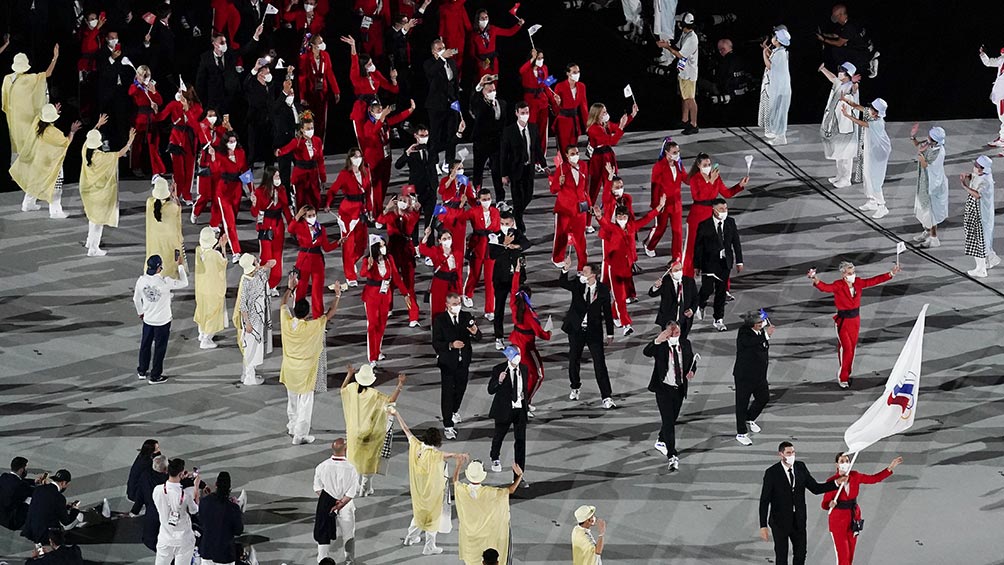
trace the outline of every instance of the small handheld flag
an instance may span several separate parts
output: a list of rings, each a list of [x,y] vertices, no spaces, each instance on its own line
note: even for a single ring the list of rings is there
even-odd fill
[[[751,165],[753,160],[753,155],[747,155],[746,154],[745,159],[747,166],[747,177],[749,174],[751,169]]]
[[[253,172],[249,169],[240,175],[239,178],[240,181],[245,184],[251,184],[253,181]]]
[[[260,26],[264,24],[265,17],[278,14],[279,12],[277,8],[271,4],[266,4],[265,10],[261,21]]]
[[[156,17],[153,13],[149,12],[148,12],[142,15],[142,17],[143,21],[152,26],[156,21]]]
[[[546,332],[549,332],[553,330],[553,320],[551,315],[549,315],[543,326],[543,330]]]
[[[900,254],[906,251],[906,243],[901,241],[897,243],[896,252],[896,259],[897,265],[899,265],[900,259]]]
[[[517,12],[520,7],[520,3],[516,2],[509,12],[512,16],[517,17]]]
[[[688,60],[688,58],[684,57],[682,57],[678,59],[677,65],[678,71],[683,71],[686,67]]]
[[[624,87],[623,93],[625,98],[631,98],[633,104],[637,104],[630,84],[629,84]]]
[[[451,103],[450,108],[455,111],[459,113],[461,112],[461,108],[459,100],[458,100]]]
[[[465,175],[459,174],[457,175],[456,176],[456,180],[457,184],[465,186],[469,185],[470,183],[469,177]]]
[[[541,29],[542,25],[538,24],[534,24],[528,28],[528,32],[530,39],[532,49],[535,49],[535,47],[533,39],[533,35],[537,33]]]
[[[439,216],[444,214],[447,212],[447,208],[441,204],[437,204],[434,209],[434,216]]]
[[[561,153],[556,153],[554,157],[554,164],[556,168],[556,169],[561,167],[563,160],[560,154]]]
[[[552,87],[557,81],[557,79],[552,75],[550,75],[544,79],[543,83],[549,87]]]

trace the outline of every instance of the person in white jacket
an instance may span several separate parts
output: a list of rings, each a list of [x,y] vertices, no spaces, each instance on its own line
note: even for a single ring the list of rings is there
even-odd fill
[[[981,61],[985,66],[997,69],[996,78],[991,91],[990,99],[994,106],[1001,124],[997,138],[987,145],[999,148],[1004,148],[1004,48],[1001,49],[1001,56],[990,58],[984,51],[981,45],[979,52]],[[998,156],[1004,156],[1003,150]]]
[[[138,278],[135,287],[133,300],[137,313],[143,324],[143,330],[139,354],[139,364],[137,368],[138,379],[147,379],[148,383],[157,384],[165,382],[168,378],[163,375],[163,363],[169,338],[172,318],[171,303],[171,290],[188,287],[188,275],[181,255],[177,254],[176,260],[178,265],[178,280],[162,276],[163,260],[159,255],[151,255],[147,261],[147,273]],[[151,367],[151,348],[152,350],[152,370]]]

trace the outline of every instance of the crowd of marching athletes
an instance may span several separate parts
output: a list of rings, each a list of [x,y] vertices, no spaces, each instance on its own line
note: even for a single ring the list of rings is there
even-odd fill
[[[508,495],[527,482],[525,436],[546,371],[536,341],[552,339],[553,324],[537,315],[525,254],[533,242],[524,217],[542,177],[554,198],[551,260],[559,286],[571,295],[561,328],[568,338],[569,401],[582,400],[581,361],[588,347],[603,410],[617,407],[604,355],[618,328],[625,341],[636,332],[629,306],[637,301],[638,246],[650,258],[669,231],[667,270],[648,286],[659,334],[643,341],[654,368],[648,390],[655,394],[662,422],[655,449],[666,457],[669,471],[680,469],[675,425],[700,359],[689,338],[695,319],[724,332],[731,274],[745,269],[740,230],[727,202],[747,188],[751,166],[735,184],[726,184],[712,155],[700,153],[685,167],[680,143],[666,136],[651,171],[650,192],[630,194],[618,172],[617,145],[639,110],[632,97],[624,114],[589,98],[579,65],[567,61],[562,72],[548,70],[539,24],[527,27],[532,47],[517,76],[499,77],[498,46],[524,28],[518,3],[502,14],[468,10],[463,1],[355,1],[358,29],[330,45],[348,51],[350,86],[337,84],[325,35],[328,5],[325,0],[213,1],[211,18],[201,21],[198,8],[183,2],[124,12],[112,1],[79,10],[80,71],[82,118],[94,118],[81,150],[80,195],[88,222],[87,255],[100,258],[103,227],[118,225],[119,158],[128,157],[135,176],[151,173],[152,192],[146,203],[145,272],[136,282],[134,304],[143,328],[136,377],[152,384],[167,382],[163,367],[172,321],[171,293],[189,284],[188,254],[194,254],[195,313],[200,349],[215,349],[214,338],[234,323],[246,387],[264,382],[257,370],[272,349],[276,296],[282,348],[281,381],[287,389],[288,434],[294,445],[309,443],[314,394],[327,392],[326,330],[344,294],[357,292],[365,308],[367,356],[359,371],[350,366],[340,389],[347,435],[332,444],[333,456],[316,469],[318,562],[328,559],[333,538],[343,540],[348,561],[354,560],[354,498],[374,494],[373,479],[389,455],[394,420],[407,434],[414,517],[405,546],[426,535],[424,554],[440,553],[435,534],[451,528],[445,460],[455,460],[454,497],[460,519],[460,555],[468,563],[508,561]],[[202,562],[233,562],[233,539],[243,528],[225,472],[216,479],[219,506],[207,514],[208,490],[180,459],[167,459],[151,439],[130,474],[131,515],[146,511],[146,541],[161,563],[186,563],[196,546],[189,514],[199,513]],[[81,122],[60,131],[61,104],[50,101],[46,81],[60,56],[57,44],[47,70],[35,73],[27,54],[17,53],[3,84],[3,103],[13,146],[11,176],[25,192],[21,211],[31,213],[47,202],[51,219],[62,219],[62,163]],[[884,99],[859,104],[857,67],[849,61],[819,70],[833,86],[820,130],[827,158],[836,161],[835,189],[863,181],[867,210],[878,220],[890,212],[881,191],[890,152]],[[818,484],[783,442],[778,465],[765,476],[761,512],[762,536],[771,521],[779,562],[786,562],[789,538],[798,564],[805,561],[804,490],[831,491],[847,481],[847,490],[823,502],[837,511],[830,518],[838,559],[848,564],[853,554],[857,486],[889,476],[851,474],[846,456],[838,456],[836,481]],[[442,426],[413,435],[394,406],[407,378],[402,374],[391,396],[374,388],[396,292],[404,303],[410,329],[429,331],[441,376]],[[482,319],[502,357],[487,379],[494,429],[489,456],[491,472],[502,472],[501,449],[511,428],[514,438],[513,483],[505,489],[484,486],[485,464],[472,460],[458,481],[468,455],[440,451],[443,440],[456,440]],[[751,445],[769,396],[767,377],[769,342],[776,329],[761,309],[741,316],[735,366],[737,443]],[[65,469],[34,486],[25,477],[27,461],[16,458],[9,487],[22,493],[57,485],[56,492],[7,505],[8,521],[40,546],[63,547],[60,525],[79,523],[77,508],[61,497],[71,478]],[[925,230],[914,241],[924,247],[939,247],[938,226],[947,217],[948,181],[944,173],[946,132],[935,125],[920,139],[911,131],[919,162],[915,214]],[[817,290],[835,295],[839,387],[850,388],[862,290],[892,279],[900,270],[859,278],[852,263],[842,262],[835,283],[808,274]],[[960,181],[966,192],[966,254],[976,258],[975,278],[1000,263],[993,251],[993,184],[990,158],[981,155]],[[789,31],[780,25],[763,45],[765,72],[760,116],[765,138],[774,146],[787,143]],[[685,12],[659,45],[679,69],[683,135],[698,133],[695,96],[698,61],[695,17]],[[340,102],[343,89],[352,101],[350,120],[356,143],[330,180],[324,156],[329,107]],[[582,506],[572,538],[576,563],[595,563],[602,552],[605,526],[593,507]],[[177,33],[211,42],[187,82],[175,65]],[[227,309],[227,269],[232,262],[241,268],[236,301]],[[209,225],[199,231],[198,246],[186,248],[182,224],[202,222],[208,210]],[[326,256],[340,251],[344,280],[326,281]],[[255,245],[244,250],[238,221],[250,208]],[[524,97],[508,101],[497,97],[499,81],[520,82]],[[415,28],[438,25],[434,39],[421,46],[413,39]],[[424,123],[415,120],[414,90],[424,84]],[[285,273],[285,244],[296,243],[295,265]],[[160,134],[169,131],[170,174],[162,156]],[[416,286],[423,263],[430,273],[427,293]],[[392,168],[407,172],[407,183],[391,186]],[[414,137],[394,158],[391,139]],[[838,5],[833,22],[846,26],[847,11]],[[1004,60],[981,54],[986,64],[1001,70]],[[684,218],[683,185],[688,184],[692,200]],[[995,85],[993,97],[1004,122],[1004,103]],[[420,65],[411,61],[418,49],[429,50]],[[167,103],[154,75],[167,83]],[[841,43],[840,33],[819,40]]]

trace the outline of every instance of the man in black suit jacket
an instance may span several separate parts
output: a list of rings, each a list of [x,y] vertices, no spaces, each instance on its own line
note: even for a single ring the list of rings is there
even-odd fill
[[[688,382],[695,375],[696,365],[691,345],[687,338],[682,338],[679,325],[674,321],[670,321],[665,329],[642,350],[645,356],[653,358],[655,363],[648,390],[655,393],[661,420],[661,428],[655,448],[668,457],[670,471],[677,471],[679,467],[679,459],[676,447],[675,425],[687,393]]]
[[[454,48],[447,49],[442,39],[438,38],[432,42],[432,57],[424,62],[423,69],[428,85],[428,92],[425,104],[428,113],[431,136],[430,149],[437,165],[440,151],[447,151],[443,157],[444,169],[446,163],[452,163],[455,158],[457,144],[459,140],[457,133],[459,113],[451,109],[451,105],[458,100],[459,88],[458,67],[452,58],[458,51]]]
[[[769,340],[776,328],[757,310],[744,315],[744,324],[739,330],[736,342],[736,359],[733,371],[736,403],[735,408],[737,432],[736,440],[747,447],[753,443],[749,436],[749,432],[759,433],[762,429],[755,421],[769,401],[769,387],[767,379],[767,373],[769,358]]]
[[[679,259],[673,259],[668,266],[668,270],[649,290],[648,294],[652,297],[659,297],[660,301],[655,322],[661,329],[665,329],[670,321],[674,321],[679,325],[682,339],[686,339],[692,325],[694,315],[698,307],[698,290],[694,279],[683,275],[683,264]]]
[[[195,87],[205,109],[215,109],[219,115],[229,114],[235,110],[235,99],[241,94],[241,79],[236,69],[238,58],[257,51],[257,34],[239,50],[228,49],[226,35],[215,33],[212,37],[212,48],[201,55],[197,71]]]
[[[489,235],[489,256],[495,263],[492,280],[495,296],[495,313],[493,323],[495,346],[497,350],[503,349],[505,315],[506,309],[510,302],[513,280],[514,276],[519,276],[521,284],[526,278],[525,270],[517,267],[524,262],[524,253],[532,245],[524,234],[516,228],[515,219],[512,213],[508,211],[500,212],[500,221],[502,230],[496,234],[494,240]]]
[[[49,546],[45,548],[43,556],[34,556],[26,561],[26,565],[83,565],[84,563],[79,546],[66,544],[64,532],[62,528],[50,528],[48,535],[48,540]]]
[[[741,246],[737,228],[734,219],[728,217],[726,200],[718,197],[713,204],[713,217],[701,222],[698,227],[695,240],[694,259],[695,274],[702,274],[702,283],[699,295],[699,308],[703,311],[709,297],[714,294],[713,310],[715,330],[722,331],[727,329],[723,321],[727,287],[730,274],[734,263],[740,273],[743,269],[743,260]]]
[[[231,478],[229,472],[223,471],[218,476],[216,483],[216,491],[211,495],[200,497],[198,518],[202,528],[202,535],[199,542],[200,556],[215,563],[233,563],[236,557],[234,538],[242,533],[244,529],[242,511],[238,504],[231,499]]]
[[[441,373],[441,409],[444,426],[444,436],[448,439],[456,439],[455,423],[461,422],[459,411],[467,387],[472,354],[471,341],[480,341],[482,334],[470,312],[461,310],[461,297],[455,293],[449,293],[446,298],[447,309],[436,316],[432,322],[433,346],[437,354],[437,364]]]
[[[790,538],[794,556],[793,565],[804,565],[806,557],[806,516],[805,493],[806,489],[816,495],[835,490],[848,479],[846,475],[822,484],[816,482],[803,462],[795,460],[795,449],[789,441],[779,443],[778,454],[781,460],[767,469],[764,474],[759,506],[760,537],[765,541],[769,541],[768,523],[774,536],[775,561],[776,565],[788,565],[788,544]]]
[[[429,128],[421,124],[417,124],[413,132],[416,141],[400,155],[395,164],[395,168],[399,170],[408,167],[408,184],[414,185],[422,210],[424,221],[424,228],[431,227],[433,219],[433,214],[437,200],[439,179],[436,170],[437,160],[428,144],[430,136]]]
[[[27,477],[26,467],[28,462],[26,458],[18,456],[13,458],[10,466],[11,470],[0,475],[0,525],[12,530],[20,530],[25,523],[28,507],[26,502],[31,496],[36,483]]]
[[[569,400],[579,400],[581,387],[580,372],[581,359],[584,347],[588,346],[593,363],[596,378],[602,399],[602,408],[607,409],[615,407],[605,360],[604,344],[610,344],[613,340],[613,325],[611,307],[611,296],[609,288],[597,279],[599,270],[594,264],[587,264],[578,278],[571,278],[567,276],[572,256],[568,256],[559,276],[558,282],[561,287],[571,292],[572,297],[569,309],[561,329],[569,337],[569,376],[571,390],[569,396]]]
[[[272,102],[271,109],[273,132],[272,149],[283,147],[291,141],[299,129],[299,115],[302,111],[298,99],[294,92],[291,78],[283,81],[282,90]],[[293,153],[291,152],[277,158],[280,177],[284,186],[289,187],[293,157]]]
[[[247,164],[250,169],[254,169],[255,162],[263,162],[263,166],[270,166],[275,162],[274,148],[272,144],[274,136],[271,109],[279,92],[278,88],[272,83],[272,71],[269,65],[258,66],[258,60],[244,82],[244,97],[248,104],[247,127]]]
[[[97,112],[109,115],[109,122],[104,129],[110,147],[120,147],[125,144],[131,124],[130,111],[133,105],[128,95],[128,89],[135,75],[135,70],[121,62],[125,54],[119,38],[119,32],[113,30],[106,33],[104,46],[97,51],[95,58],[97,67],[96,90]]]
[[[500,153],[502,184],[510,187],[517,227],[526,234],[526,227],[523,220],[523,214],[533,198],[535,164],[547,169],[539,140],[539,133],[536,125],[528,122],[530,113],[528,105],[522,101],[516,104],[515,112],[517,120],[515,124],[507,126],[503,132]]]
[[[504,122],[508,115],[505,101],[497,99],[497,89],[493,75],[484,75],[471,96],[469,110],[474,120],[471,131],[474,164],[472,181],[476,187],[483,186],[484,170],[486,163],[490,168],[497,202],[503,202],[505,198],[500,162],[501,142]]]
[[[80,512],[76,503],[72,505],[67,504],[64,494],[72,478],[68,470],[60,469],[51,478],[51,482],[38,486],[34,489],[25,522],[21,532],[22,536],[36,543],[47,543],[49,528],[57,528],[68,525],[74,522]]]
[[[521,469],[525,469],[525,438],[528,415],[527,384],[528,366],[522,362],[520,349],[515,346],[509,346],[502,352],[508,360],[493,367],[488,383],[488,392],[493,398],[489,416],[494,419],[495,425],[490,454],[493,472],[501,472],[500,453],[503,442],[511,425],[514,432],[514,461]],[[530,484],[524,480],[522,485],[527,488]]]

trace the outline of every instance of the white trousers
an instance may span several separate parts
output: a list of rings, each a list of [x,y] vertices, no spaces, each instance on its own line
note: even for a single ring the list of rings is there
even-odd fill
[[[312,416],[314,393],[313,391],[305,394],[297,394],[287,390],[287,410],[288,422],[287,427],[288,431],[295,438],[301,438],[309,435]]]
[[[425,547],[428,548],[432,548],[436,547],[437,531],[425,531],[426,538]],[[409,526],[406,539],[412,538],[420,535],[421,531],[417,525],[415,519],[413,517]]]
[[[53,191],[52,201],[49,204],[49,209],[50,217],[55,216],[59,216],[63,211],[61,204],[62,188],[58,188]],[[22,211],[29,211],[38,206],[36,197],[29,195],[25,192],[22,202]]]
[[[103,225],[93,223],[93,222],[88,221],[88,235],[86,245],[87,249],[99,249],[101,239],[103,232]]]
[[[176,564],[187,565],[191,563],[195,549],[194,546],[189,547],[175,546],[166,546],[158,544],[156,554],[155,565],[171,565],[173,560]]]
[[[263,362],[262,350],[264,349],[264,344],[258,342],[253,336],[243,337],[244,352],[243,359],[243,369],[241,381],[245,385],[259,385],[261,382],[255,373],[255,369]]]
[[[850,183],[853,166],[853,159],[835,159],[836,167],[836,173],[837,183]]]
[[[996,111],[1001,124],[999,132],[999,139],[1004,139],[1004,100],[996,103],[995,106]]]
[[[642,12],[641,0],[621,0],[625,19],[629,23],[641,29],[642,26],[641,10]]]
[[[355,509],[354,504],[350,503],[337,514],[337,521],[336,530],[338,539],[343,541],[346,558],[354,561],[355,557],[355,544],[354,540],[355,530]],[[331,557],[331,544],[318,544],[318,562],[327,557]]]
[[[201,565],[234,565],[234,562],[223,563],[221,562],[216,562],[211,560],[205,559],[201,559]]]

